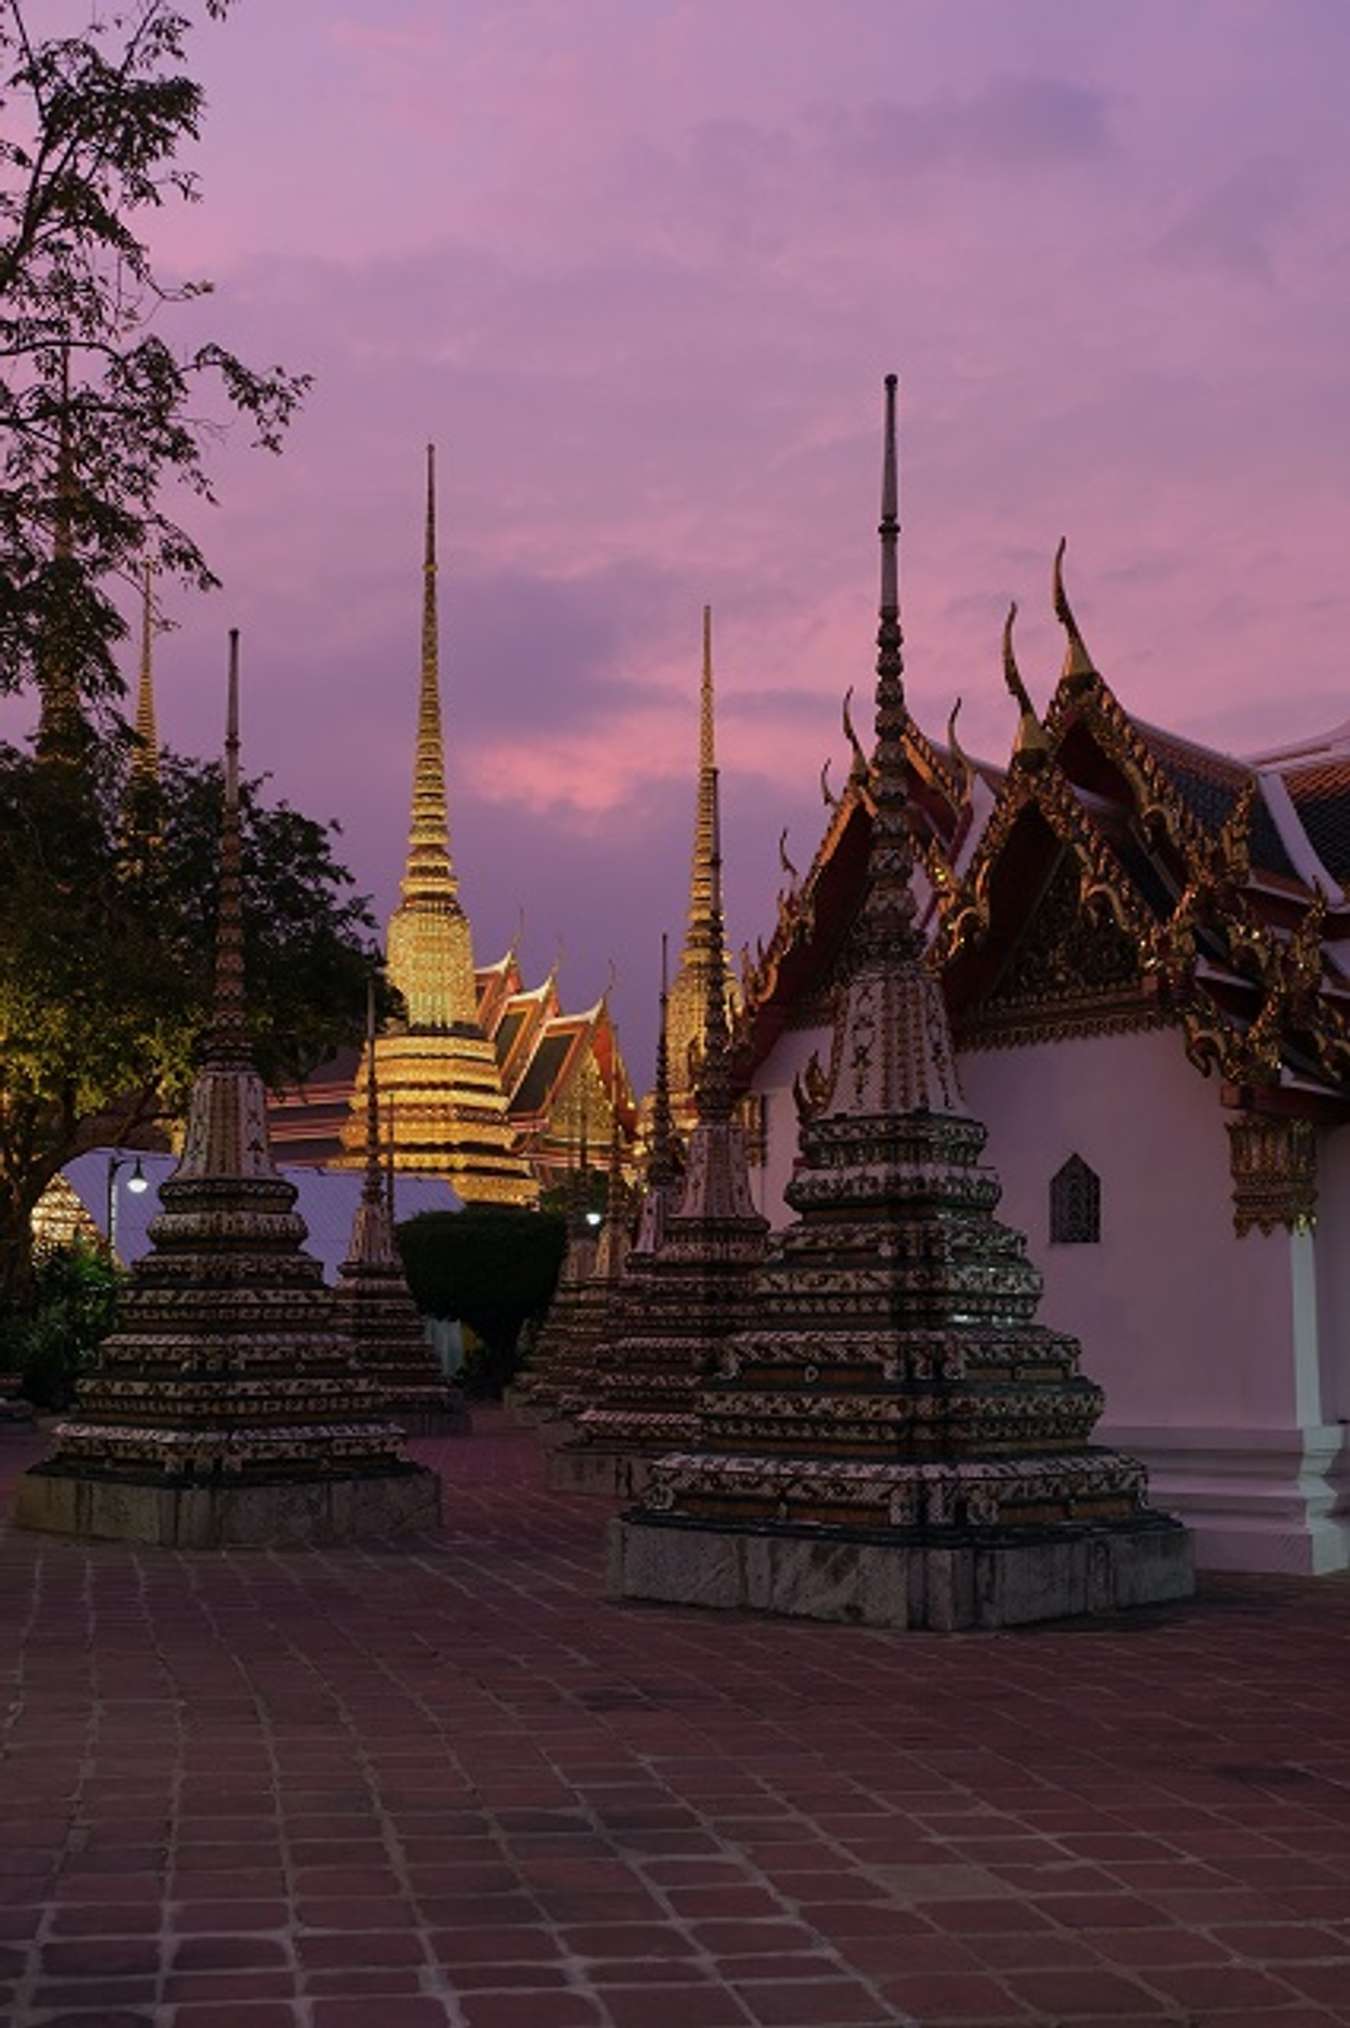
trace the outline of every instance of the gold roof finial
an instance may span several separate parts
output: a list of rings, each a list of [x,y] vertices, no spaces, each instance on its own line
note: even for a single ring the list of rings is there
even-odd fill
[[[866,784],[870,778],[871,766],[856,732],[851,714],[851,701],[854,687],[850,684],[844,694],[841,714],[843,730],[853,755],[849,779]]]
[[[839,799],[830,786],[829,775],[831,760],[828,755],[821,766],[819,781],[823,802],[826,808],[832,811],[837,808]]]
[[[1055,615],[1068,637],[1061,678],[1080,684],[1096,675],[1095,667],[1077,625],[1066,595],[1063,578],[1063,562],[1068,538],[1061,537],[1055,555],[1052,580],[1052,598]]]
[[[1015,758],[1042,757],[1050,751],[1050,741],[1038,718],[1018,668],[1013,643],[1013,627],[1018,608],[1015,599],[1010,605],[1003,629],[1002,644],[1003,675],[1007,689],[1019,707],[1020,717],[1013,750]]]
[[[427,902],[459,911],[458,886],[451,861],[439,675],[439,643],[438,639],[435,446],[429,443],[426,449],[426,483],[420,683],[409,845],[401,892],[405,903]]]
[[[788,877],[795,890],[800,878],[798,870],[792,861],[786,849],[790,827],[784,826],[780,834],[778,851],[782,870]]]
[[[971,806],[976,778],[976,769],[961,745],[957,732],[957,722],[963,699],[957,696],[949,716],[947,728],[947,741],[949,750],[958,767],[961,779],[962,808]]]

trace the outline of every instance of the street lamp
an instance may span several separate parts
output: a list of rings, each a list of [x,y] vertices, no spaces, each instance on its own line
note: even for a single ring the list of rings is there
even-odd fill
[[[109,1252],[115,1264],[117,1257],[117,1215],[118,1203],[116,1180],[118,1173],[132,1158],[121,1155],[112,1155],[108,1157],[106,1187],[107,1216],[106,1220]],[[144,1175],[141,1158],[138,1154],[134,1159],[134,1168],[127,1185],[128,1190],[138,1195],[149,1189],[149,1181]]]

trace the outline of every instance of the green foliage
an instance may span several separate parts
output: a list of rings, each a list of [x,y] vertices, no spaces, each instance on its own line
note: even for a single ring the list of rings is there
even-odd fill
[[[91,1145],[139,1143],[149,1125],[181,1111],[209,1003],[221,796],[219,768],[166,756],[156,797],[154,846],[127,829],[128,747],[109,742],[89,748],[79,766],[54,765],[0,745],[0,1216],[0,1296],[22,1297],[29,1256],[28,1219],[43,1187],[64,1163]],[[362,1032],[366,986],[375,969],[374,920],[334,853],[334,830],[282,805],[267,806],[258,781],[243,793],[243,896],[249,1000],[259,1067],[271,1083],[295,1079]]]
[[[46,1252],[36,1267],[31,1311],[21,1317],[13,1317],[0,1336],[0,1368],[21,1374],[24,1395],[39,1408],[64,1410],[74,1399],[76,1381],[115,1324],[122,1276],[102,1252],[86,1246],[75,1245]]]
[[[546,1312],[558,1277],[565,1243],[564,1220],[553,1214],[474,1205],[460,1212],[425,1212],[398,1225],[397,1235],[409,1283],[420,1308],[431,1315],[458,1318],[482,1342],[478,1348],[467,1347],[463,1380],[468,1392],[497,1393],[510,1381],[518,1362],[516,1348],[522,1325]]]
[[[199,137],[203,89],[183,71],[189,34],[204,16],[222,17],[230,0],[133,0],[89,11],[81,33],[43,35],[30,26],[34,0],[3,0],[0,23],[0,689],[14,690],[56,668],[87,698],[116,697],[124,689],[112,652],[127,630],[109,590],[147,556],[182,582],[206,590],[216,582],[195,539],[164,512],[159,499],[166,479],[205,501],[212,498],[202,450],[232,416],[245,418],[259,446],[275,451],[309,381],[275,366],[257,372],[215,341],[178,341],[177,328],[212,287],[201,278],[172,283],[156,272],[145,236],[150,220],[167,202],[196,200],[196,179],[175,158]]]
[[[608,1173],[604,1168],[587,1167],[545,1190],[540,1198],[543,1210],[566,1216],[575,1209],[598,1214],[603,1217],[608,1204]]]

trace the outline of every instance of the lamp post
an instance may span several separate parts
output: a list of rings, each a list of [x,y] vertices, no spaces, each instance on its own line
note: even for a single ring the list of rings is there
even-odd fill
[[[115,1265],[117,1260],[117,1220],[118,1200],[116,1180],[120,1170],[132,1161],[131,1157],[115,1154],[108,1157],[106,1185],[107,1229],[109,1253]],[[141,1157],[136,1155],[133,1170],[126,1187],[135,1194],[141,1194],[149,1188],[149,1183],[143,1172]]]

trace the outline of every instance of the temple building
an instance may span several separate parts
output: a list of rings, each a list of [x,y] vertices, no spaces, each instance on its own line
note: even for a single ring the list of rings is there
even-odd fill
[[[542,1189],[560,1188],[575,1169],[581,1146],[608,1147],[617,1134],[625,1176],[632,1172],[638,1125],[638,1108],[620,1048],[607,994],[582,1013],[566,1014],[559,997],[556,967],[538,987],[526,990],[514,948],[501,959],[477,973],[479,1020],[495,1049],[510,1121],[520,1137],[519,1145]]]
[[[496,1053],[480,1022],[471,932],[450,852],[439,674],[434,448],[428,445],[420,684],[409,845],[399,904],[388,927],[388,971],[405,1004],[406,1018],[389,1025],[376,1043],[379,1083],[389,1107],[393,1160],[398,1168],[444,1176],[466,1202],[530,1205],[539,1193],[510,1118]],[[353,1167],[363,1162],[364,1123],[360,1098],[366,1082],[363,1058],[341,1137],[344,1162]]]
[[[686,928],[680,962],[669,994],[668,1033],[671,1073],[671,1103],[676,1128],[683,1136],[697,1121],[696,1065],[705,1045],[709,978],[715,964],[723,981],[728,1018],[734,1016],[738,1001],[721,922],[715,919],[713,858],[716,824],[716,749],[711,607],[703,607],[698,766],[694,831]]]
[[[1189,1523],[1202,1567],[1317,1572],[1350,1566],[1350,955],[1350,727],[1244,761],[1135,719],[1095,664],[1065,596],[1061,545],[1051,588],[1067,651],[1047,712],[1036,714],[1016,664],[1011,613],[1004,631],[1003,673],[1018,713],[1013,757],[1005,768],[971,764],[952,731],[944,746],[907,720],[903,742],[929,962],[940,972],[965,1093],[988,1132],[1010,1222],[1026,1232],[1044,1273],[1046,1315],[1090,1346],[1093,1376],[1106,1388],[1101,1438],[1144,1460],[1157,1502]],[[806,875],[788,896],[748,975],[736,1060],[760,1209],[780,1228],[797,1148],[797,1097],[816,1088],[830,1059],[841,955],[863,899],[874,806],[871,770],[856,763]]]

